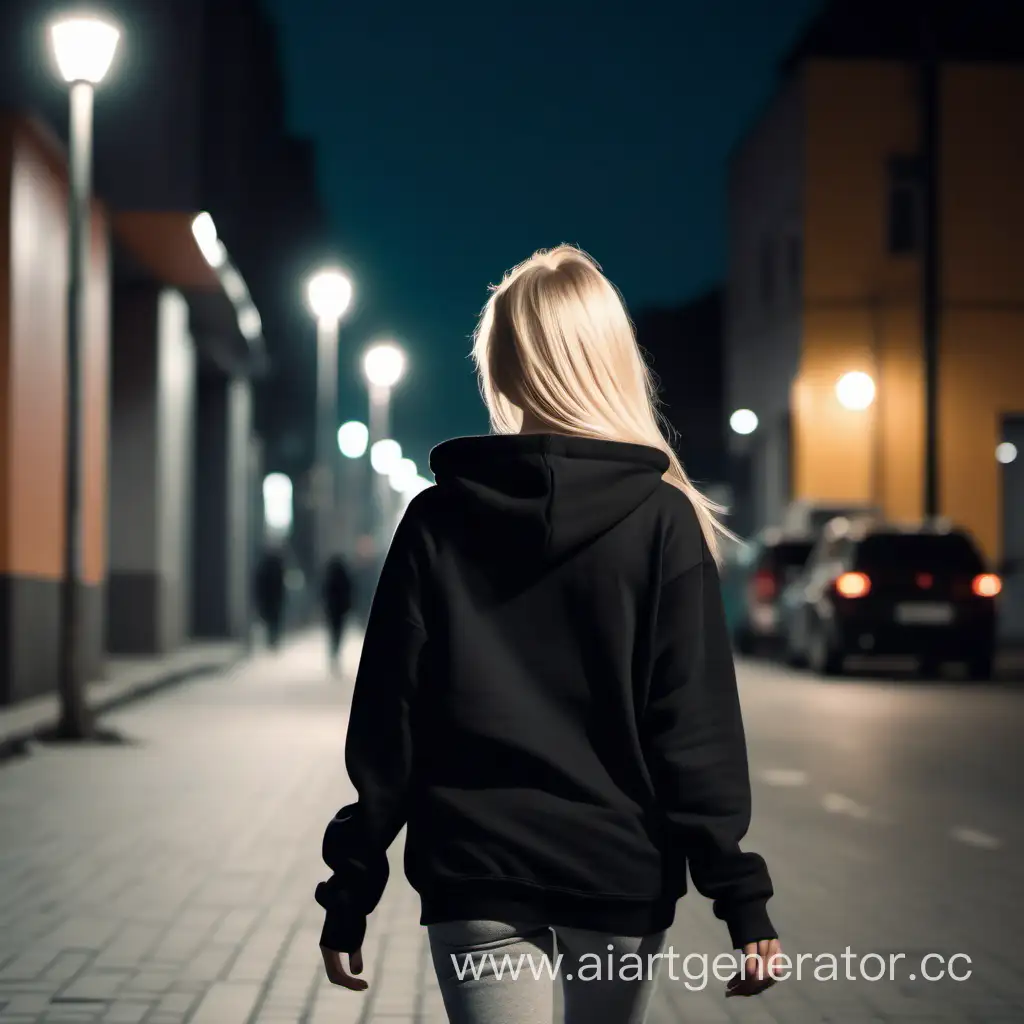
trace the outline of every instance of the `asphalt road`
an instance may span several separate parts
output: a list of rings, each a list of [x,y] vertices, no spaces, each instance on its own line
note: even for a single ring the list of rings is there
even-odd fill
[[[398,843],[392,884],[369,930],[366,949],[370,994],[356,997],[325,985],[316,949],[321,915],[312,900],[324,823],[352,795],[341,762],[349,683],[326,678],[319,637],[297,642],[277,657],[261,656],[230,674],[185,685],[120,710],[108,719],[128,742],[116,746],[44,749],[0,767],[0,1022],[103,1021],[148,1024],[375,1024],[444,1021],[412,890],[401,879]],[[649,1019],[653,1023],[755,1021],[791,1024],[967,1021],[990,1024],[1024,1021],[1024,966],[1016,947],[1018,914],[1024,909],[1023,687],[852,678],[828,682],[765,663],[739,664],[755,799],[755,818],[748,845],[767,856],[778,892],[771,907],[788,953],[802,958],[800,974],[756,1000],[723,1000],[719,980],[704,981],[700,956],[726,953],[727,935],[697,894],[683,900],[669,942],[680,959],[661,979]],[[357,637],[345,646],[349,673],[359,652]],[[962,980],[928,980],[948,968]]]

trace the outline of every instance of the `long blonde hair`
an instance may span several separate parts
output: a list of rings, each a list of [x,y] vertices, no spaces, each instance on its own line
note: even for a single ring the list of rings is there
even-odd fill
[[[716,560],[720,560],[721,538],[734,536],[717,518],[726,510],[701,494],[689,479],[666,434],[671,430],[660,411],[655,381],[641,353],[621,295],[590,256],[574,246],[564,245],[548,250],[540,250],[506,274],[501,284],[493,287],[475,332],[473,351],[483,398],[495,433],[517,433],[521,428],[525,411],[553,432],[643,444],[663,450],[671,464],[663,478],[686,494],[696,511],[708,548]]]

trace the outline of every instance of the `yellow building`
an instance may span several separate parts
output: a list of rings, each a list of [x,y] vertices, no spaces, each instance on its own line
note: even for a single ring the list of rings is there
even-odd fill
[[[777,520],[791,499],[875,503],[894,521],[918,521],[925,510],[925,378],[922,321],[921,103],[915,53],[900,54],[900,38],[914,38],[912,31],[885,40],[867,26],[859,39],[831,8],[812,27],[794,53],[775,97],[734,156],[730,180],[730,257],[727,329],[728,407],[749,408],[759,415],[759,430],[733,443],[750,464],[750,494],[760,526]],[[1005,47],[1014,37],[1024,59],[1024,25],[1006,26],[977,16],[986,33],[957,34],[955,21],[937,26],[943,55],[938,74],[938,215],[939,263],[937,429],[938,513],[970,529],[992,561],[1024,557],[1024,119],[1024,68]],[[850,410],[840,403],[835,383],[851,370],[871,375],[876,398],[866,410]]]

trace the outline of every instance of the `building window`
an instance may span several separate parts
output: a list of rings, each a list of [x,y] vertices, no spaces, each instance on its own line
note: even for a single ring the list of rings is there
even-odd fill
[[[922,210],[919,162],[913,157],[895,157],[890,160],[888,169],[887,250],[892,255],[908,255],[917,252],[920,246],[922,233]]]
[[[775,273],[775,257],[774,246],[770,237],[764,237],[761,243],[759,255],[759,294],[762,307],[769,308],[774,303],[776,286]]]

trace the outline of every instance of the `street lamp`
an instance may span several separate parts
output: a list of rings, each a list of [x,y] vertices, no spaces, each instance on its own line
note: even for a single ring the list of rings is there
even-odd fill
[[[338,444],[339,450],[344,457],[351,460],[360,458],[367,452],[369,431],[366,425],[358,421],[349,421],[341,425],[338,431]]]
[[[759,421],[757,416],[751,409],[735,409],[730,418],[730,426],[733,431],[740,435],[748,435],[752,433],[758,428]]]
[[[338,330],[340,321],[350,305],[352,297],[352,284],[343,272],[333,267],[320,270],[310,277],[306,287],[308,304],[317,324],[317,415],[315,487],[316,527],[314,558],[315,572],[325,562],[332,539],[337,498],[335,435],[337,424],[338,380]]]
[[[392,389],[404,375],[406,368],[406,358],[402,349],[395,343],[383,340],[370,346],[363,356],[363,370],[368,384],[369,396],[369,429],[371,442],[378,442],[386,438],[390,430],[390,409]],[[375,494],[379,545],[382,549],[388,536],[388,525],[391,515],[391,495],[387,482],[387,473],[379,474],[374,487]]]
[[[418,469],[415,461],[409,458],[401,458],[388,475],[390,484],[395,493],[404,494],[411,487],[418,476]]]
[[[371,465],[375,473],[385,478],[389,477],[396,469],[403,459],[401,445],[393,439],[385,438],[376,442],[371,446],[370,453]]]
[[[50,24],[49,33],[58,72],[69,88],[68,276],[66,358],[67,363],[64,552],[60,630],[59,690],[61,699],[59,733],[66,738],[85,738],[92,731],[88,707],[85,699],[80,585],[82,572],[82,474],[81,457],[82,415],[81,342],[85,320],[85,281],[90,250],[92,140],[94,87],[107,75],[118,45],[121,31],[102,17],[72,16],[59,18]]]
[[[838,380],[835,387],[837,399],[844,408],[851,411],[863,411],[870,407],[875,398],[876,391],[875,382],[869,374],[861,371],[854,371],[843,374]]]

